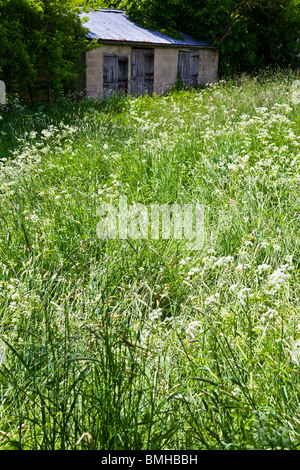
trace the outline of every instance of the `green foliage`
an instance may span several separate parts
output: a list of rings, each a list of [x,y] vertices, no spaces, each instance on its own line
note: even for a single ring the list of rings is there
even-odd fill
[[[64,90],[69,90],[73,88],[80,69],[78,65],[81,55],[87,49],[87,43],[84,29],[79,20],[75,8],[59,0],[0,0],[0,50],[1,78],[6,81],[8,92],[16,93],[26,98],[35,98],[35,89],[43,87],[56,94]]]
[[[0,79],[6,80],[8,92],[14,92],[28,99],[37,98],[37,90],[41,88],[56,95],[61,92],[76,88],[76,79],[81,71],[80,60],[82,53],[97,44],[86,41],[84,28],[77,15],[78,8],[94,9],[101,7],[111,7],[125,9],[130,17],[143,26],[158,30],[175,37],[181,32],[190,34],[199,39],[209,40],[220,48],[220,76],[260,69],[270,65],[288,66],[295,67],[299,66],[299,53],[300,5],[299,0],[225,0],[221,2],[217,0],[183,0],[167,0],[162,3],[157,0],[70,0],[66,3],[61,0],[0,0]]]
[[[89,8],[106,7],[124,8],[132,18],[144,26],[154,28],[168,34],[174,35],[176,31],[190,34],[196,38],[210,41],[220,47],[220,75],[227,75],[233,73],[248,72],[272,65],[298,67],[299,63],[298,56],[300,50],[298,41],[300,26],[300,7],[299,0],[225,0],[221,1],[217,0],[182,0],[167,0],[163,2],[156,0],[143,0],[139,1],[127,0],[106,1],[108,0],[83,1]]]
[[[16,101],[7,109],[0,109],[0,392],[0,450],[106,450],[269,449],[299,449],[300,285],[299,193],[300,169],[300,105],[294,91],[300,75],[285,70],[218,82],[201,90],[177,90],[163,96],[144,97],[116,96],[103,102],[86,99],[76,103],[64,97],[49,106],[23,105]],[[111,203],[117,208],[119,195],[127,195],[129,203],[162,204],[199,202],[205,206],[205,237],[201,251],[186,251],[184,240],[160,239],[99,240],[97,234],[99,204]]]

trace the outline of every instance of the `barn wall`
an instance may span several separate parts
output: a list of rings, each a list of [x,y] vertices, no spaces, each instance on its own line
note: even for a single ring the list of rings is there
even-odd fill
[[[155,51],[155,56],[154,87],[154,91],[158,93],[165,92],[175,84],[177,78],[178,68],[178,57],[179,51],[185,50],[187,51],[191,51],[191,49],[176,48],[167,48],[157,48]],[[194,51],[199,54],[198,84],[215,83],[218,78],[218,51],[215,49],[199,49]]]
[[[205,49],[198,51],[200,52],[199,57],[199,70],[198,81],[200,84],[215,83],[218,78],[218,67],[219,55],[218,50],[214,49]]]
[[[177,76],[178,58],[178,48],[169,48],[155,48],[154,67],[154,93],[161,93],[165,92],[169,89],[175,84]]]
[[[86,95],[97,100],[103,96],[103,54],[110,54],[128,55],[128,79],[128,90],[130,94],[131,60],[131,46],[113,45],[104,45],[98,49],[87,52],[86,57],[87,62],[86,79]],[[178,65],[178,52],[183,48],[165,47],[156,47],[154,54],[154,82],[153,91],[156,93],[164,93],[174,85],[177,79]],[[218,51],[215,49],[198,49],[199,55],[199,64],[198,83],[204,84],[217,82],[218,76]]]
[[[129,78],[130,76],[130,63],[131,48],[130,46],[108,45],[104,45],[97,49],[87,52],[86,56],[87,58],[86,83],[86,95],[95,99],[101,98],[103,94],[103,54],[112,54],[129,55]]]

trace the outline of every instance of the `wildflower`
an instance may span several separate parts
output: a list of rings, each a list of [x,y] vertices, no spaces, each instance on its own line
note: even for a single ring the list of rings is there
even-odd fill
[[[219,267],[226,266],[234,261],[234,258],[232,256],[228,256],[226,257],[222,257],[217,260],[214,264],[213,267]]]
[[[241,263],[243,264],[239,264],[236,266],[236,270],[240,272],[241,272],[246,269],[250,269],[251,267],[252,266],[248,263]]]
[[[200,271],[201,270],[197,267],[193,268],[188,272],[188,275],[189,277],[194,275],[195,273]]]
[[[287,283],[291,276],[287,271],[287,266],[283,265],[276,270],[268,276],[267,283],[268,285],[271,289],[270,293],[274,293],[276,292],[287,285]]]
[[[299,366],[300,364],[300,342],[299,340],[295,341],[292,340],[291,349],[289,352],[290,352],[292,362],[297,365]]]
[[[46,138],[50,137],[52,136],[52,132],[47,129],[43,129],[41,132],[42,135]]]
[[[3,363],[4,364],[6,357],[6,346],[4,342],[0,339],[0,367]]]
[[[237,297],[239,301],[242,305],[244,305],[246,304],[246,300],[252,295],[250,295],[251,289],[247,287],[241,287],[239,291],[237,293]]]
[[[216,293],[216,294],[210,296],[206,298],[205,303],[205,304],[210,305],[208,304],[212,303],[216,305],[219,305],[220,293]]]
[[[287,255],[285,259],[289,265],[292,265],[293,263],[293,256],[291,255]]]
[[[229,290],[229,292],[235,291],[238,287],[238,284],[234,284],[230,286],[228,290]]]
[[[234,163],[228,163],[227,165],[228,169],[235,171],[237,171],[238,167],[238,165]]]
[[[273,247],[274,251],[280,251],[281,249],[280,245],[276,244],[274,244]]]
[[[188,261],[192,260],[191,259],[191,257],[187,257],[187,258],[181,260],[179,263],[181,266],[185,265],[187,262]]]
[[[260,321],[264,323],[267,320],[271,320],[278,315],[278,312],[276,310],[268,308],[266,312],[262,314]]]
[[[266,264],[261,264],[263,265],[259,265],[257,268],[257,271],[260,275],[263,272],[271,270],[273,268],[270,265]]]
[[[161,308],[157,308],[157,309],[152,310],[149,315],[149,319],[150,321],[154,321],[160,319],[160,318],[162,315],[162,310]]]
[[[195,330],[198,330],[202,325],[200,321],[192,321],[194,322],[190,322],[187,329],[186,330],[186,334],[192,336],[192,338],[195,338]]]

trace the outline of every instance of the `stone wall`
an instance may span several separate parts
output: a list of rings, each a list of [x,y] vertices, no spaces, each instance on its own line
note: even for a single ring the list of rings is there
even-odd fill
[[[200,84],[215,83],[218,78],[218,70],[219,54],[217,49],[206,49],[200,50],[199,61],[199,70],[198,81]]]
[[[158,93],[163,93],[175,85],[177,79],[178,65],[178,55],[179,51],[186,50],[182,48],[156,48],[155,53],[154,91]],[[218,78],[218,50],[214,49],[200,49],[195,51],[199,53],[199,59],[198,82],[200,84],[215,83]],[[186,49],[188,51],[191,49]]]
[[[129,79],[128,86],[128,90],[130,94],[131,58],[131,46],[113,45],[103,45],[102,47],[89,51],[86,55],[87,64],[86,77],[86,95],[97,100],[103,96],[103,54],[109,54],[128,55],[128,75]],[[183,48],[165,47],[156,47],[154,57],[154,93],[163,93],[175,85],[177,77],[178,65],[178,52]],[[199,49],[199,67],[198,82],[201,84],[213,83],[217,81],[218,75],[218,51],[215,49]]]
[[[87,51],[86,58],[87,63],[86,78],[86,95],[95,99],[101,98],[103,94],[103,54],[112,54],[129,55],[129,78],[130,76],[130,66],[131,48],[130,46],[108,45],[101,46],[101,47],[88,52]]]
[[[163,93],[175,85],[177,77],[178,57],[178,48],[155,48],[154,65],[154,93]]]

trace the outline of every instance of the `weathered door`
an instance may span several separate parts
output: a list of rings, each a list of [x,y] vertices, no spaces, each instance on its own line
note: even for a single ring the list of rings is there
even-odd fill
[[[128,57],[121,55],[104,55],[103,68],[103,91],[104,97],[108,97],[115,93],[122,94],[126,93],[128,90]]]
[[[134,96],[147,94],[151,95],[153,92],[154,70],[154,49],[132,49],[131,70],[131,92]]]
[[[179,76],[183,83],[190,85],[195,84],[198,82],[199,58],[199,53],[191,51],[179,51],[178,60],[178,70]]]
[[[118,93],[123,94],[127,93],[128,89],[128,56],[118,56]]]

